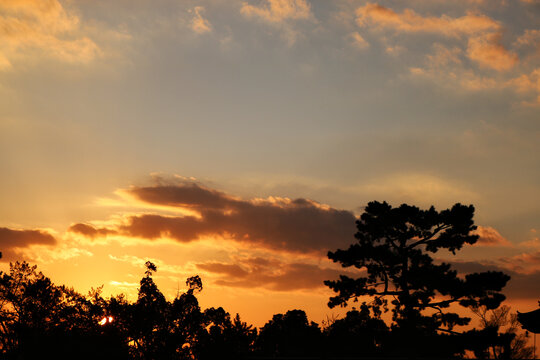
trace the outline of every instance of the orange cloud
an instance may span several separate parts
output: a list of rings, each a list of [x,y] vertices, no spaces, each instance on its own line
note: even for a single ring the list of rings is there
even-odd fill
[[[195,32],[199,34],[207,33],[212,31],[212,27],[209,21],[202,16],[202,12],[206,9],[202,6],[196,6],[192,11],[194,14],[191,25],[191,29]]]
[[[489,227],[478,226],[475,234],[479,236],[479,238],[475,246],[492,246],[492,247],[496,246],[509,247],[514,246],[510,242],[499,233],[495,228]]]
[[[501,28],[497,22],[486,16],[469,13],[463,17],[453,18],[447,16],[435,17],[424,17],[409,9],[404,10],[401,14],[390,9],[380,5],[372,3],[368,3],[364,6],[356,10],[356,20],[358,25],[363,27],[368,26],[372,26],[382,28],[387,28],[403,32],[422,32],[437,33],[452,37],[475,34],[488,31],[497,31]]]
[[[351,32],[352,43],[356,48],[361,49],[365,49],[369,47],[369,43],[357,32],[353,32],[352,34]]]
[[[266,6],[254,6],[244,2],[240,11],[244,15],[248,17],[257,17],[272,23],[279,23],[289,19],[295,20],[304,19],[308,19],[312,17],[310,5],[304,0],[267,0]]]
[[[536,51],[540,51],[540,30],[532,29],[528,29],[524,31],[523,35],[519,36],[516,40],[514,44],[515,46],[522,47],[533,47]]]
[[[523,274],[527,274],[540,273],[540,251],[529,253],[524,253],[510,257],[500,259],[504,267],[505,267],[519,273]]]
[[[6,0],[0,2],[0,69],[8,69],[13,66],[13,62],[28,57],[34,56],[38,53],[67,62],[79,62],[86,63],[91,61],[101,54],[101,50],[92,40],[81,33],[80,21],[79,17],[67,11],[58,0]]]
[[[302,34],[293,26],[292,21],[303,20],[309,20],[313,18],[310,5],[306,0],[266,0],[266,5],[260,6],[255,6],[244,2],[240,10],[241,14],[248,18],[254,18],[259,19],[271,25],[280,30],[282,37],[291,47]]]
[[[518,61],[517,55],[506,50],[500,43],[501,37],[501,33],[490,33],[488,34],[484,34],[480,36],[471,37],[468,42],[467,54],[470,59],[477,62],[480,66],[489,68],[500,71],[508,70],[514,67]]]
[[[501,35],[502,27],[498,22],[484,15],[480,15],[468,12],[465,16],[454,18],[444,15],[439,17],[423,16],[410,9],[405,9],[402,13],[398,13],[386,7],[372,3],[368,3],[356,10],[357,24],[362,27],[372,27],[382,29],[390,29],[398,32],[413,33],[431,33],[453,38],[468,37],[467,57],[482,67],[502,71],[508,70],[514,67],[518,61],[518,56],[504,48],[501,43]]]

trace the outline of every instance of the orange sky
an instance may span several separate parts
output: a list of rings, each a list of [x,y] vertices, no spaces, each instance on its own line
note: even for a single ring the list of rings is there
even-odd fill
[[[239,312],[247,320],[261,327],[274,314],[296,308],[305,309],[311,318],[319,323],[327,317],[343,315],[343,309],[329,309],[326,304],[331,293],[323,284],[323,280],[336,279],[339,274],[359,275],[354,269],[343,269],[326,258],[326,251],[348,247],[353,241],[355,213],[301,198],[295,199],[274,197],[243,199],[206,186],[195,180],[181,177],[155,177],[149,186],[133,186],[115,191],[110,197],[99,198],[94,206],[108,208],[108,217],[72,223],[63,230],[43,229],[36,230],[2,228],[0,232],[5,262],[24,259],[36,264],[56,282],[73,286],[83,292],[103,284],[105,295],[124,293],[134,300],[146,260],[154,262],[159,269],[154,278],[168,299],[185,290],[185,278],[198,274],[203,278],[204,290],[200,296],[203,307],[222,306],[232,313]],[[458,270],[464,273],[491,270],[502,270],[514,277],[506,291],[511,305],[522,311],[534,306],[538,293],[538,264],[535,253],[528,252],[528,244],[513,244],[492,228],[480,226],[477,232],[480,236],[478,243],[456,255],[437,253],[439,260],[452,261]]]
[[[185,278],[199,273],[205,286],[200,298],[203,306],[222,306],[259,327],[276,313],[302,307],[316,323],[343,311],[326,307],[330,293],[321,282],[346,271],[327,259],[326,251],[348,246],[354,239],[354,220],[370,200],[445,209],[458,202],[475,205],[480,242],[450,258],[442,253],[439,260],[451,260],[461,272],[502,269],[513,277],[505,292],[514,310],[534,310],[540,297],[540,157],[540,2],[533,0],[398,1],[306,0],[160,0],[150,3],[144,0],[5,0],[0,2],[0,250],[3,254],[0,269],[7,269],[10,261],[27,259],[58,283],[66,283],[83,292],[104,284],[105,295],[122,292],[134,297],[147,260],[157,263],[156,281],[169,300],[183,287]]]

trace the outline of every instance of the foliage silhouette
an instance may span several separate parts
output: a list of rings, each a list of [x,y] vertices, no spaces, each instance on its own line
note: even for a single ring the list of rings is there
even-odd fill
[[[54,285],[50,279],[25,262],[11,264],[9,273],[0,273],[0,328],[2,333],[0,337],[0,348],[5,358],[20,358],[24,359],[43,358],[50,356],[60,359],[76,358],[85,359],[98,357],[105,358],[112,356],[118,359],[127,358],[127,347],[123,346],[121,342],[115,341],[111,334],[105,334],[98,324],[100,310],[90,301],[80,294],[67,287]]]
[[[362,354],[365,356],[378,356],[383,354],[384,346],[388,341],[389,333],[389,329],[382,319],[371,317],[369,308],[366,304],[362,304],[359,312],[356,308],[347,312],[346,316],[342,319],[337,319],[324,330],[327,340],[327,348],[330,349],[333,356],[347,357],[353,357]]]
[[[261,328],[259,335],[256,342],[256,347],[259,353],[265,356],[278,357],[314,356],[319,355],[323,352],[322,346],[322,334],[318,324],[313,322],[309,323],[306,315],[303,310],[291,310],[283,314],[277,314]]]
[[[283,314],[276,314],[259,331],[241,320],[238,314],[233,318],[223,307],[201,309],[197,296],[203,289],[201,277],[195,276],[186,279],[186,291],[168,302],[152,278],[158,269],[151,261],[146,262],[136,301],[132,302],[123,294],[103,298],[101,286],[92,290],[86,296],[64,286],[58,286],[26,262],[11,263],[9,273],[0,272],[0,359],[17,359],[53,358],[60,359],[193,359],[203,360],[224,359],[303,358],[317,359],[346,358],[417,357],[443,358],[462,355],[466,349],[473,351],[479,358],[521,358],[529,354],[522,336],[516,334],[515,319],[509,316],[506,308],[496,309],[504,298],[500,291],[509,279],[507,275],[497,272],[471,274],[461,277],[446,263],[436,264],[431,255],[440,250],[447,250],[454,253],[466,244],[474,244],[478,237],[471,232],[476,228],[472,220],[474,207],[457,204],[450,209],[438,212],[431,208],[425,211],[406,204],[394,209],[386,203],[371,202],[357,222],[357,242],[348,249],[328,253],[330,258],[346,267],[352,266],[366,270],[365,276],[354,279],[344,276],[336,281],[324,281],[337,294],[330,299],[329,306],[345,306],[354,301],[369,299],[347,313],[345,317],[326,324],[322,330],[318,324],[309,321],[304,310],[291,310]],[[483,320],[482,328],[459,333],[453,327],[467,324],[470,320],[448,310],[454,304],[472,308]],[[390,329],[382,319],[383,313],[392,309],[392,322]]]
[[[447,310],[455,303],[465,307],[484,306],[489,309],[497,308],[505,298],[500,292],[510,278],[502,272],[489,272],[469,274],[462,278],[446,263],[436,264],[431,255],[444,249],[454,254],[466,244],[474,244],[479,237],[472,233],[476,228],[473,221],[474,207],[455,204],[452,208],[438,212],[432,207],[426,210],[404,204],[395,208],[386,203],[374,202],[369,203],[356,223],[358,232],[354,235],[358,241],[347,249],[328,253],[329,258],[345,267],[353,267],[366,270],[366,275],[355,279],[342,275],[339,280],[324,283],[338,294],[330,298],[329,307],[345,306],[351,301],[356,301],[363,296],[372,297],[368,307],[376,317],[391,307],[392,311],[394,348],[409,354],[417,354],[421,349],[427,357],[430,350],[425,340],[434,345],[439,341],[446,343],[448,339],[437,335],[441,330],[452,334],[454,326],[467,325],[471,319]],[[440,351],[440,346],[436,344],[432,351]],[[447,344],[447,348],[455,348]]]
[[[477,308],[473,308],[473,312],[480,318],[481,330],[472,330],[466,334],[472,338],[469,342],[469,348],[474,352],[477,359],[528,359],[533,357],[533,348],[527,346],[527,340],[524,334],[519,334],[518,331],[520,327],[516,314],[510,313],[511,308],[505,305],[493,310],[489,310],[484,306]]]

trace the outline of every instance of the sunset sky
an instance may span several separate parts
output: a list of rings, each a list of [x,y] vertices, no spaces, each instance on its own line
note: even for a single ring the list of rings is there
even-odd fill
[[[350,271],[328,261],[326,251],[346,247],[354,241],[355,220],[369,200],[445,209],[458,202],[475,205],[479,242],[453,256],[436,253],[437,259],[451,260],[461,272],[502,270],[513,276],[505,291],[513,310],[528,311],[537,309],[540,291],[540,0],[384,0],[371,2],[351,0],[1,0],[0,5],[0,247],[0,269],[7,270],[11,261],[28,260],[58,283],[72,286],[83,293],[102,284],[106,296],[123,292],[135,300],[146,259],[159,267],[154,279],[169,300],[185,288],[185,278],[199,273],[205,287],[199,298],[203,307],[219,306],[260,327],[274,314],[300,307],[316,323],[341,311],[325,306],[331,293],[321,282]]]

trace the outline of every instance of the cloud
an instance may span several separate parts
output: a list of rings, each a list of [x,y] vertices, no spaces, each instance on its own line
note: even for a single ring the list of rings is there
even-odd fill
[[[277,260],[265,261],[267,259],[257,258],[248,258],[239,260],[235,264],[227,263],[213,262],[197,264],[197,267],[202,270],[218,276],[216,284],[229,287],[248,288],[263,288],[276,291],[305,290],[310,290],[324,287],[323,280],[333,280],[344,274],[351,276],[358,275],[347,271],[324,268],[314,264],[298,263],[283,263]]]
[[[236,199],[216,190],[208,188],[191,180],[183,179],[179,179],[170,184],[162,183],[163,179],[157,179],[158,185],[149,187],[132,187],[126,192],[133,195],[138,199],[151,204],[178,207],[185,207],[193,209],[220,209],[233,207],[238,204]]]
[[[540,249],[540,238],[538,235],[538,230],[534,228],[533,228],[529,230],[532,237],[529,241],[525,241],[519,244],[522,247],[529,248],[533,248]]]
[[[33,246],[23,251],[17,251],[17,257],[22,258],[28,261],[43,264],[57,263],[59,261],[64,261],[80,257],[92,257],[93,253],[85,249],[77,248],[77,244],[70,243],[64,241],[57,246],[45,248],[41,246],[37,247]]]
[[[495,228],[489,227],[478,226],[475,234],[479,235],[479,238],[475,246],[488,246],[493,247],[497,246],[508,247],[514,246],[510,242],[501,235]]]
[[[280,30],[282,38],[287,42],[288,46],[294,45],[298,38],[302,36],[293,24],[294,21],[303,20],[312,20],[313,16],[310,5],[306,0],[266,0],[266,5],[260,6],[255,6],[244,2],[240,10],[241,14],[250,19],[258,19]]]
[[[433,46],[434,52],[427,56],[427,62],[433,67],[439,68],[443,67],[447,67],[449,65],[458,64],[462,64],[461,56],[463,52],[460,48],[455,46],[451,48],[448,48],[439,43],[435,43]]]
[[[197,6],[190,12],[194,14],[193,15],[193,16],[191,24],[191,29],[195,32],[199,34],[202,34],[207,33],[212,31],[212,26],[209,21],[202,16],[202,11],[203,13],[206,9],[202,6]]]
[[[55,245],[57,242],[54,236],[47,232],[42,230],[26,230],[12,229],[4,227],[0,227],[0,251],[3,255],[3,259],[8,261],[16,257],[17,257],[17,251],[23,248],[27,248],[32,245]]]
[[[96,228],[91,225],[80,223],[78,223],[71,226],[68,231],[86,236],[87,237],[94,238],[100,236],[112,235],[117,234],[117,231],[105,228]]]
[[[108,256],[111,260],[119,262],[127,263],[134,267],[139,269],[144,268],[147,261],[150,261],[156,265],[160,273],[168,273],[176,275],[181,274],[185,274],[188,270],[189,264],[186,266],[182,266],[169,264],[164,261],[157,258],[147,257],[140,257],[132,255],[126,255],[116,256],[109,254]]]
[[[512,68],[518,63],[518,59],[517,55],[506,50],[500,43],[502,35],[501,33],[490,33],[477,36],[471,37],[468,42],[467,54],[470,59],[477,62],[480,66],[490,68],[499,71],[508,70]]]
[[[210,262],[208,263],[197,264],[197,267],[202,270],[223,275],[228,276],[232,278],[245,278],[251,273],[240,266],[236,264],[229,264],[214,262]]]
[[[315,252],[322,253],[328,250],[346,246],[352,242],[355,229],[355,215],[349,211],[335,209],[304,198],[295,199],[272,197],[264,199],[257,198],[247,200],[237,199],[229,195],[194,182],[184,180],[173,184],[158,184],[154,186],[131,188],[125,191],[140,200],[153,205],[163,205],[181,208],[187,207],[197,212],[199,216],[169,216],[158,214],[144,214],[129,216],[124,223],[118,224],[116,228],[96,229],[88,225],[78,224],[71,227],[70,231],[75,231],[88,236],[100,236],[116,231],[122,235],[150,239],[171,238],[181,242],[191,242],[204,237],[219,237],[271,249],[298,252]]]
[[[535,51],[540,52],[540,30],[534,29],[526,29],[522,35],[518,37],[514,43],[514,46],[519,47],[532,47]]]
[[[4,227],[0,227],[0,248],[4,249],[9,248],[17,247],[18,248],[26,247],[29,245],[33,244],[52,245],[56,244],[56,239],[49,233],[45,231],[39,230],[25,230],[11,229]]]
[[[369,47],[369,43],[357,32],[354,32],[350,34],[352,41],[353,46],[359,49],[365,49]]]
[[[81,30],[79,17],[69,12],[56,0],[9,0],[0,2],[0,70],[12,69],[14,63],[23,58],[32,58],[36,55],[43,55],[57,59],[61,61],[73,63],[88,63],[100,55],[101,51],[94,41],[84,35]]]
[[[540,249],[539,251],[528,253],[522,253],[514,256],[506,257],[499,259],[501,266],[521,274],[531,274],[536,272],[540,272]]]
[[[467,15],[457,18],[452,18],[445,15],[438,17],[424,17],[409,9],[405,9],[402,13],[398,13],[390,9],[380,5],[372,3],[367,3],[364,7],[359,7],[356,11],[356,20],[358,25],[362,27],[371,26],[371,27],[392,29],[396,31],[405,32],[421,32],[436,33],[451,37],[455,37],[480,33],[488,31],[497,31],[501,28],[497,22],[486,16],[467,13]]]
[[[536,68],[529,74],[523,74],[518,77],[509,80],[504,83],[503,86],[513,89],[519,93],[527,94],[531,94],[536,97],[530,101],[523,101],[523,105],[534,106],[540,106],[540,68]]]
[[[271,23],[280,23],[286,20],[295,20],[310,19],[312,16],[310,5],[306,0],[266,0],[266,6],[262,6],[260,7],[251,5],[246,2],[244,2],[241,8],[241,13],[247,17],[255,17]]]
[[[117,281],[110,281],[109,284],[121,290],[136,290],[140,285],[140,284],[135,282]]]
[[[503,290],[502,293],[506,295],[508,299],[531,299],[535,301],[540,297],[540,287],[538,287],[538,283],[540,283],[540,271],[533,271],[526,273],[515,271],[505,266],[505,263],[493,262],[483,262],[479,261],[463,262],[456,261],[451,263],[453,268],[455,268],[459,273],[463,274],[476,272],[495,271],[501,271],[512,277]]]
[[[401,174],[397,173],[383,178],[379,178],[362,186],[359,190],[365,193],[369,193],[375,198],[398,199],[400,201],[424,204],[429,205],[433,204],[433,199],[437,199],[441,202],[453,205],[456,201],[466,202],[474,200],[478,197],[476,194],[462,185],[433,175],[420,173],[405,173]]]
[[[420,67],[412,67],[409,69],[410,73],[414,78],[430,80],[441,86],[458,90],[463,90],[475,92],[484,91],[497,91],[510,90],[522,99],[520,105],[532,106],[536,106],[540,105],[540,68],[534,69],[528,73],[524,73],[517,75],[511,73],[506,76],[496,76],[481,74],[471,69],[467,68],[465,63],[461,59],[461,55],[465,52],[457,47],[448,48],[438,43],[433,46],[433,53],[426,56],[425,60],[425,65]],[[504,66],[504,59],[500,58],[501,62],[499,63],[494,59],[490,67]],[[479,52],[478,57],[484,56]],[[511,57],[507,60],[512,62]],[[484,60],[488,61],[487,56]]]
[[[398,13],[386,7],[372,3],[368,3],[356,10],[356,21],[359,26],[380,29],[388,29],[405,33],[428,33],[441,35],[448,38],[460,38],[464,37],[468,39],[467,54],[468,58],[476,63],[481,67],[488,68],[498,71],[506,71],[514,67],[518,62],[518,56],[504,48],[501,43],[502,31],[502,26],[496,21],[487,16],[469,12],[464,16],[455,18],[444,15],[439,17],[429,16],[423,16],[410,9],[405,9],[402,13]]]

